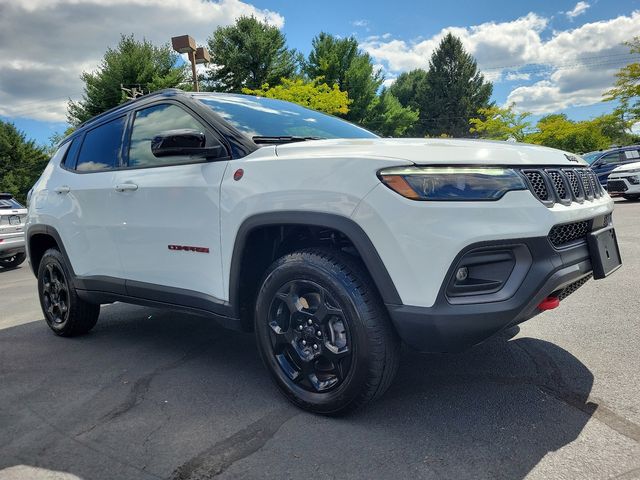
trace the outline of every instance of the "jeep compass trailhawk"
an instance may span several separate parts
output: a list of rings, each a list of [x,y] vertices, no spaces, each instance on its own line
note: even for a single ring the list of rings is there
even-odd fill
[[[202,314],[229,328],[255,332],[259,351],[276,384],[294,404],[314,412],[339,415],[381,395],[391,383],[398,365],[400,341],[424,352],[454,352],[471,346],[553,307],[591,278],[603,278],[621,265],[611,214],[613,203],[583,159],[555,149],[512,143],[434,139],[385,139],[345,121],[278,100],[231,94],[194,93],[166,90],[139,98],[89,120],[63,141],[31,192],[26,234],[27,248],[46,322],[57,335],[70,336],[88,332],[97,322],[101,304],[117,301],[183,310]]]

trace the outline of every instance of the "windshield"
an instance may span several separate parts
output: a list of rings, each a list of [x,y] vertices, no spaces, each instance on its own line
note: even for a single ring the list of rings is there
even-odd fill
[[[250,137],[280,137],[284,136],[301,137],[316,137],[324,139],[343,138],[378,138],[375,134],[341,119],[328,115],[285,101],[273,99],[243,95],[227,94],[215,94],[215,95],[195,97],[222,117],[236,128]]]
[[[582,155],[582,157],[587,163],[591,165],[602,153],[603,152],[597,151],[596,152],[592,152]]]

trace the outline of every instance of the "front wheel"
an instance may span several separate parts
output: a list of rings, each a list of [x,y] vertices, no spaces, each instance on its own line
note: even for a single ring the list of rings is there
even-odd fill
[[[0,259],[0,267],[9,268],[15,268],[24,262],[26,258],[26,253],[17,253],[12,256],[3,258]]]
[[[269,268],[257,297],[255,323],[258,346],[263,359],[277,385],[289,400],[301,408],[315,413],[338,415],[356,409],[385,392],[396,373],[399,355],[399,340],[389,321],[387,313],[369,276],[356,260],[342,252],[326,249],[308,249],[289,254],[279,259]]]
[[[45,252],[40,262],[38,270],[38,292],[42,310],[47,324],[56,335],[68,337],[79,335],[89,332],[96,324],[100,310],[100,305],[87,302],[79,297],[71,280],[71,276],[62,254],[56,249],[50,249]]]

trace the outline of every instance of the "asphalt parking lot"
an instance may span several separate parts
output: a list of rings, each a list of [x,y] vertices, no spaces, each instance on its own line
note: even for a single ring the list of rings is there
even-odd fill
[[[625,266],[608,279],[588,283],[554,310],[465,353],[453,356],[421,355],[405,348],[398,377],[384,398],[359,413],[338,420],[311,415],[290,406],[271,383],[259,359],[251,335],[224,331],[207,321],[194,316],[120,304],[104,306],[97,327],[87,336],[70,339],[56,338],[44,324],[36,296],[34,278],[26,264],[12,271],[0,271],[0,478],[89,479],[322,478],[509,479],[640,479],[640,202],[618,201],[614,217]]]

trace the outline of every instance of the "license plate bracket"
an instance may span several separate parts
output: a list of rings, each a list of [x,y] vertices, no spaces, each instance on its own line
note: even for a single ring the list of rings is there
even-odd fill
[[[593,232],[589,233],[587,239],[590,253],[594,279],[601,279],[608,276],[619,268],[622,264],[619,248],[615,231],[614,226],[608,226]]]

